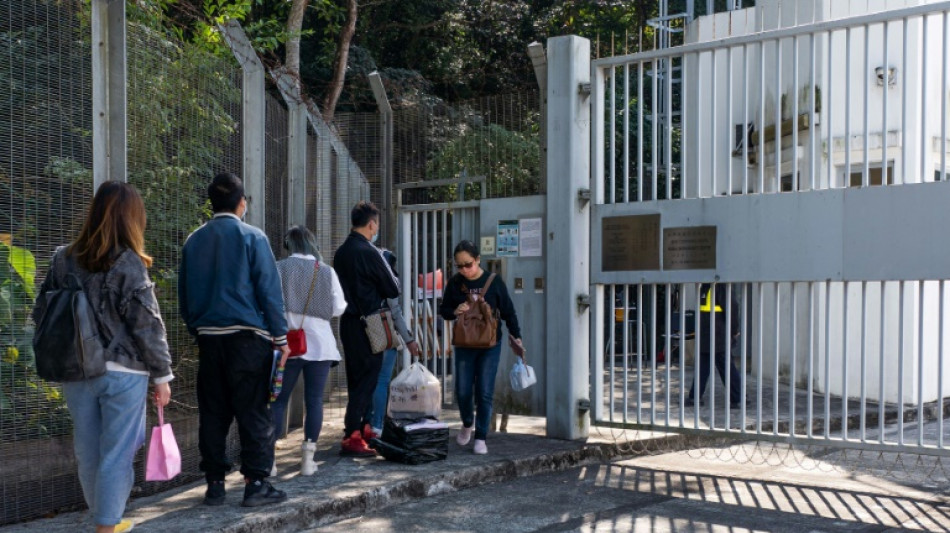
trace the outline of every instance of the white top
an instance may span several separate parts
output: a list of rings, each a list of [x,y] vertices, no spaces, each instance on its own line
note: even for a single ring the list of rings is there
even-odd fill
[[[301,328],[305,330],[308,351],[299,358],[310,361],[340,361],[341,357],[331,325],[329,321],[315,317],[289,312],[285,313],[289,329]],[[337,274],[330,268],[332,284],[333,306],[333,317],[342,315],[347,305]],[[313,261],[317,261],[314,255],[293,254],[292,257],[304,258]]]

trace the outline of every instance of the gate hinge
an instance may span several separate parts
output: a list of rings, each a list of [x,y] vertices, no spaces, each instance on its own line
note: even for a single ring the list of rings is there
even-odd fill
[[[577,191],[577,197],[579,204],[580,209],[584,209],[591,200],[591,192],[589,188],[579,188]]]
[[[581,82],[578,86],[578,94],[585,98],[589,97],[592,91],[592,87],[590,82]]]
[[[578,307],[578,311],[583,312],[587,310],[590,306],[590,296],[587,294],[578,294],[576,298],[576,302]]]
[[[577,400],[577,405],[579,412],[584,413],[590,411],[591,404],[589,399],[582,398]]]

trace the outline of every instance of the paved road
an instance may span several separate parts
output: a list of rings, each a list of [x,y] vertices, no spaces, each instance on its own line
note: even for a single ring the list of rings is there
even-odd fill
[[[717,494],[707,492],[704,481],[697,476],[683,480],[688,495],[675,486],[682,480],[618,465],[610,467],[579,468],[559,473],[541,475],[505,483],[494,484],[413,502],[313,530],[323,532],[367,532],[460,531],[506,533],[510,532],[679,531],[754,531],[803,532],[885,531],[889,529],[859,521],[795,513],[785,510],[721,502]],[[644,481],[653,487],[639,487]]]
[[[871,469],[854,470],[835,460],[835,454],[812,454],[817,450],[793,451],[752,444],[738,444],[730,446],[670,453],[550,473],[448,493],[395,506],[313,530],[333,533],[439,531],[463,531],[501,533],[516,532],[729,531],[819,532],[860,531],[950,531],[950,498],[945,497],[950,481],[935,484],[929,467],[915,471],[914,465],[882,465],[878,473]],[[900,469],[909,478],[897,482],[891,475]]]

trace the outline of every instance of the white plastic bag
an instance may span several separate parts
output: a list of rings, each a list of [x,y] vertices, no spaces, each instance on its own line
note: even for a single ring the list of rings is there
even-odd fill
[[[528,388],[537,382],[534,370],[531,366],[524,364],[523,358],[519,357],[516,360],[510,372],[510,381],[512,390],[518,392],[522,391]]]
[[[433,417],[437,419],[441,417],[441,386],[438,378],[419,362],[415,362],[396,376],[391,383],[388,411],[390,417],[395,419],[410,418]]]

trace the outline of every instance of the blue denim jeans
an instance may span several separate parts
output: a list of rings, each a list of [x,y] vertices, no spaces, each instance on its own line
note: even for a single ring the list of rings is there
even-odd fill
[[[389,349],[384,351],[382,355],[382,364],[374,393],[370,410],[366,417],[373,428],[381,429],[387,409],[389,387],[397,356],[397,350],[393,349]]]
[[[463,426],[470,427],[475,424],[474,439],[485,440],[487,435],[491,418],[495,380],[500,358],[501,345],[500,343],[491,348],[481,349],[455,347],[455,393]]]
[[[286,363],[281,393],[271,406],[276,439],[282,437],[285,431],[285,413],[291,394],[300,374],[304,374],[305,398],[305,420],[304,425],[305,439],[316,442],[321,432],[323,420],[323,396],[325,387],[332,361],[310,361],[299,358],[289,358]]]
[[[114,525],[120,523],[134,480],[133,461],[137,450],[143,445],[145,437],[145,406],[148,389],[148,376],[126,372],[108,371],[105,375],[88,380],[63,383],[63,391],[74,426],[74,449],[78,464],[79,477],[86,502],[97,525]]]

